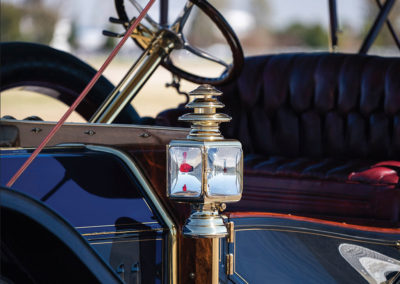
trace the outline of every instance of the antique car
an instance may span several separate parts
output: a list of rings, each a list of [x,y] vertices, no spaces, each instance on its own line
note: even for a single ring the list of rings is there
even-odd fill
[[[219,12],[205,0],[189,0],[175,22],[167,24],[167,1],[161,1],[160,24],[144,15],[149,25],[139,24],[131,35],[130,30],[140,20],[127,15],[123,0],[115,0],[118,17],[110,20],[125,27],[127,34],[104,33],[116,37],[131,36],[144,52],[116,88],[102,76],[76,109],[88,122],[59,124],[36,119],[16,120],[3,114],[0,125],[1,281],[7,283],[400,283],[400,191],[399,187],[400,143],[400,58],[366,55],[380,28],[388,21],[387,16],[395,1],[389,0],[380,5],[381,10],[357,55],[333,52],[273,54],[244,58],[241,46],[233,30]],[[1,43],[1,90],[27,87],[71,106],[97,72],[87,64],[67,53],[37,43]],[[161,112],[156,118],[140,117],[129,103],[160,64],[176,75],[201,85],[189,94],[194,97],[187,105]],[[182,34],[183,27],[194,5],[210,17],[225,38],[231,49],[232,60],[229,64],[190,45]],[[169,56],[174,49],[184,49],[224,67],[221,75],[214,78],[195,75],[176,66]],[[331,45],[335,45],[337,32],[335,1],[331,0]],[[23,172],[19,170],[37,147],[46,146]],[[130,1],[141,11],[136,1]]]

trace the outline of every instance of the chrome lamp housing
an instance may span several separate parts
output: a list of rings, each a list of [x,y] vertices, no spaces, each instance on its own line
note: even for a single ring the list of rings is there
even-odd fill
[[[211,85],[202,85],[190,93],[191,96],[200,96],[187,105],[188,108],[194,108],[194,113],[189,113],[182,116],[178,119],[192,123],[191,130],[186,140],[172,140],[167,147],[167,194],[170,199],[178,202],[191,203],[192,212],[183,229],[183,234],[188,237],[201,238],[215,238],[224,237],[227,233],[227,229],[219,212],[225,209],[225,203],[240,201],[242,195],[243,181],[243,153],[241,143],[236,140],[230,140],[224,139],[219,130],[219,123],[227,122],[231,119],[227,114],[216,113],[216,109],[225,106],[214,97],[222,94]]]

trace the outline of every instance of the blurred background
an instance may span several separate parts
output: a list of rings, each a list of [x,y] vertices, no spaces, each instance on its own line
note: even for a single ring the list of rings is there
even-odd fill
[[[116,17],[114,2],[110,0],[67,0],[1,0],[0,41],[27,41],[45,44],[71,53],[98,69],[116,43],[116,39],[103,36],[102,29],[121,33],[123,28],[107,21],[110,16]],[[246,56],[271,53],[329,51],[329,12],[327,0],[209,0],[221,12],[236,32],[242,44]],[[356,53],[378,12],[376,0],[337,0],[338,23],[340,29],[338,51]],[[172,76],[168,71],[160,67],[132,103],[141,116],[154,116],[163,109],[174,107],[186,100],[180,96],[171,88],[166,88],[165,84],[171,82]],[[227,61],[231,61],[229,48],[211,21],[199,10],[194,9],[185,28],[185,34],[191,44]],[[116,85],[142,51],[130,40],[106,72],[105,76]],[[180,67],[192,70],[195,62],[197,74],[209,74],[218,70],[215,66],[184,52],[177,51],[172,55]],[[30,94],[1,94],[1,115],[12,114],[20,119],[22,108],[20,100],[38,101]],[[385,25],[369,53],[384,56],[400,56],[399,52]],[[170,0],[169,5],[169,21],[172,22],[183,8],[185,1],[179,0]],[[400,30],[400,1],[396,1],[389,17],[398,34]],[[159,4],[157,0],[150,12],[151,17],[157,21],[159,17]],[[64,110],[52,107],[54,114],[44,119],[57,120]],[[187,82],[182,82],[182,89],[189,91],[196,86]],[[126,3],[129,16],[138,15],[137,11]],[[148,1],[138,1],[143,7]],[[78,116],[71,121],[81,121]],[[39,103],[49,109],[46,103]]]

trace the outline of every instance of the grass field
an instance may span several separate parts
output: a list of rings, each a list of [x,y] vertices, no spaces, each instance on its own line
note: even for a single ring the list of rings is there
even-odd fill
[[[1,93],[0,100],[0,112],[1,116],[10,115],[18,119],[23,119],[29,116],[36,115],[47,121],[58,121],[67,109],[67,106],[51,98],[29,91],[17,89],[12,89]],[[185,101],[185,97],[176,93],[175,89],[165,87],[166,83],[171,82],[172,78],[171,73],[162,67],[159,67],[133,101],[132,104],[141,116],[149,116],[154,117],[162,110],[175,107]],[[116,85],[130,67],[130,63],[119,61],[115,61],[106,70],[104,75]],[[182,89],[186,91],[190,91],[198,86],[186,81],[182,81]],[[75,122],[84,122],[83,118],[79,114],[75,113],[66,121]],[[211,67],[203,64],[196,64],[195,67],[205,74]],[[88,61],[96,69],[100,67],[104,60],[97,59]]]

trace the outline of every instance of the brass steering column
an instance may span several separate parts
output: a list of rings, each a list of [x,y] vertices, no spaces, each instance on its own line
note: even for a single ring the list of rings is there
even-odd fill
[[[137,94],[150,77],[155,70],[174,48],[179,48],[182,44],[181,40],[174,32],[164,29],[159,32],[151,42],[150,44],[113,91],[106,99],[101,106],[91,118],[88,122],[95,123],[104,123],[111,124],[114,120],[122,110]]]

